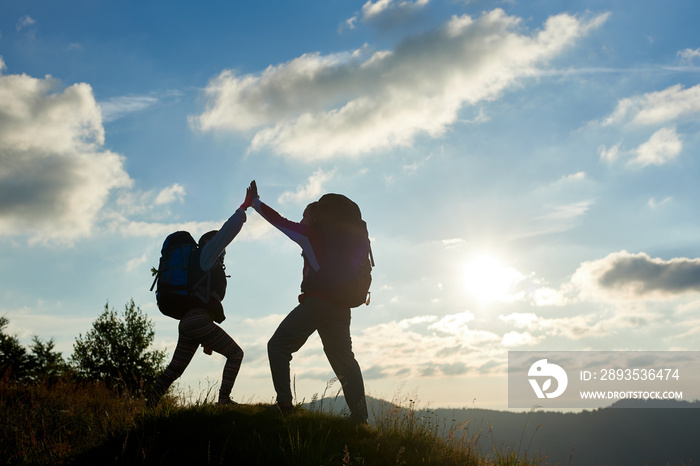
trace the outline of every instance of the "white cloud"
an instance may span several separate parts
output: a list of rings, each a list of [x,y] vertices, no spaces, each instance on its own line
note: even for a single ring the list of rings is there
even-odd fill
[[[358,17],[354,16],[345,21],[345,27],[352,30],[353,29],[355,29],[355,24],[357,20],[357,18]]]
[[[513,325],[518,328],[534,328],[539,320],[539,318],[536,314],[532,313],[512,313],[508,315],[500,315],[499,319],[505,323]]]
[[[399,326],[402,328],[408,328],[414,325],[425,323],[431,323],[436,321],[439,317],[432,315],[428,315],[424,316],[419,316],[407,319],[404,319],[399,322]]]
[[[581,316],[559,319],[544,319],[532,313],[512,313],[499,319],[518,328],[533,329],[557,329],[553,334],[566,333],[565,326],[570,325],[572,329],[571,335],[586,335],[585,327],[594,325],[597,332],[612,332],[615,326],[636,326],[641,322],[656,319],[657,315],[647,310],[654,302],[663,303],[700,293],[700,259],[678,258],[667,260],[652,258],[644,252],[633,254],[623,250],[602,258],[581,263],[568,281],[555,288],[547,286],[539,286],[528,294],[531,305],[539,307],[548,306],[562,307],[585,303],[601,303],[613,306],[617,315],[612,319],[603,319],[599,316]]]
[[[571,204],[561,205],[553,207],[551,211],[544,215],[538,217],[538,219],[549,220],[564,220],[577,218],[585,214],[589,209],[593,202],[592,200],[575,202]]]
[[[428,328],[432,330],[436,330],[443,333],[452,334],[457,334],[467,329],[468,329],[467,324],[475,319],[474,313],[467,311],[456,314],[448,315],[437,321],[431,324]]]
[[[536,306],[564,306],[570,302],[570,299],[568,298],[566,293],[560,290],[549,287],[541,287],[532,292],[531,299],[532,304]]]
[[[581,171],[573,174],[567,175],[563,177],[560,181],[564,183],[575,182],[581,181],[587,179],[587,176],[585,172]]]
[[[403,16],[412,14],[426,6],[431,0],[417,0],[413,1],[399,0],[376,0],[375,2],[367,1],[362,7],[362,21],[371,21],[387,15],[395,16]]]
[[[557,289],[542,285],[528,295],[533,306],[557,306],[546,311],[569,314],[578,310],[582,314],[544,317],[532,312],[516,312],[500,315],[498,320],[515,329],[515,334],[504,333],[502,344],[525,345],[540,343],[546,337],[563,337],[574,340],[603,337],[619,333],[624,329],[655,328],[655,323],[668,324],[669,313],[691,314],[697,306],[697,298],[700,294],[700,259],[680,258],[668,259],[652,258],[646,253],[633,254],[626,251],[620,251],[599,259],[581,263],[570,279]]]
[[[676,158],[682,150],[683,146],[682,142],[674,127],[663,128],[655,132],[648,141],[640,145],[636,150],[636,156],[630,163],[644,167],[651,165],[662,165]]]
[[[652,258],[646,253],[633,254],[626,251],[620,251],[609,255],[605,258],[582,263],[572,277],[572,283],[579,291],[581,298],[593,300],[664,300],[673,299],[682,294],[700,292],[700,259],[678,258],[667,260]]]
[[[675,127],[669,124],[696,118],[700,113],[700,85],[688,88],[678,84],[662,90],[620,99],[614,112],[602,121],[603,126],[620,125],[624,131],[628,126],[634,129],[643,128],[651,128],[655,131],[647,140],[634,149],[620,150],[621,142],[610,148],[601,145],[598,151],[602,161],[613,162],[623,157],[628,159],[628,166],[635,167],[659,166],[674,160],[683,151],[683,142]],[[686,50],[682,55],[692,57],[695,51]]]
[[[517,328],[522,328],[532,332],[540,332],[539,336],[526,340],[523,339],[521,344],[528,344],[527,342],[534,344],[541,342],[545,336],[562,336],[576,340],[588,337],[599,337],[610,333],[615,325],[601,319],[600,316],[594,314],[555,318],[544,318],[531,313],[510,313],[512,314],[499,316],[500,320]],[[511,335],[511,341],[516,342],[515,336]]]
[[[700,49],[693,49],[687,48],[683,50],[676,53],[680,58],[681,65],[682,64],[692,65],[696,59],[700,59]]]
[[[446,375],[459,375],[470,372],[484,371],[489,365],[504,370],[507,349],[515,347],[533,347],[552,337],[562,337],[568,340],[581,340],[587,338],[597,338],[610,335],[622,328],[636,327],[644,324],[646,318],[653,318],[648,314],[641,318],[614,315],[611,319],[597,313],[555,318],[545,318],[532,313],[514,313],[499,316],[499,320],[507,327],[501,333],[479,329],[473,313],[468,311],[441,317],[427,315],[409,319],[388,322],[369,327],[353,334],[354,347],[358,358],[374,377],[424,377]]]
[[[362,8],[362,12],[365,19],[380,15],[382,12],[386,11],[391,4],[393,0],[378,0],[375,2],[369,1],[364,4]]]
[[[401,375],[402,378],[413,376],[459,375],[471,371],[478,371],[484,365],[495,360],[505,363],[505,355],[501,345],[502,338],[493,332],[469,328],[467,324],[473,320],[473,314],[465,312],[439,318],[435,316],[423,316],[419,318],[388,322],[373,326],[353,334],[354,350],[366,369],[365,372],[376,373],[375,377]]]
[[[321,169],[319,169],[309,177],[306,186],[299,186],[296,192],[285,192],[278,198],[278,202],[283,203],[290,202],[306,202],[319,197],[325,192],[324,184],[334,177],[335,169],[328,172]]]
[[[135,219],[138,217],[143,218],[147,218],[152,221],[156,222],[163,219],[172,217],[172,213],[168,206],[174,202],[183,203],[186,193],[185,188],[177,183],[157,191],[155,190],[141,191],[134,189],[120,191],[115,203],[113,207],[116,211],[105,212],[103,214],[104,219],[111,221],[118,219],[125,222],[127,218]]]
[[[14,309],[5,307],[0,308],[0,315],[6,316],[10,321],[7,330],[9,334],[16,334],[24,345],[30,344],[32,335],[37,335],[43,340],[54,338],[56,345],[55,350],[62,353],[65,358],[72,352],[72,345],[78,333],[89,329],[95,316],[90,315],[80,315],[75,313],[67,312],[64,306],[59,302],[45,302],[40,300],[32,305]]]
[[[140,111],[152,106],[158,102],[158,98],[151,96],[124,96],[120,97],[115,97],[99,103],[101,109],[104,121],[108,122],[116,120],[128,114]]]
[[[131,221],[125,218],[117,218],[109,220],[107,224],[110,231],[115,231],[126,237],[141,237],[164,238],[169,234],[175,231],[182,230],[192,232],[193,236],[198,232],[204,233],[204,232],[220,228],[223,222],[182,222],[164,223],[145,221]],[[247,230],[243,229],[241,233]]]
[[[112,232],[117,232],[126,237],[139,237],[164,238],[169,234],[175,231],[182,230],[189,231],[195,236],[211,230],[220,229],[226,220],[217,221],[197,222],[192,221],[186,222],[172,222],[168,223],[151,221],[136,221],[112,211],[104,220],[105,228]],[[270,236],[276,229],[258,215],[247,215],[247,220],[244,227],[236,237],[236,241],[245,241],[258,240]]]
[[[655,209],[665,205],[669,203],[673,200],[673,198],[669,196],[661,200],[657,200],[653,197],[649,199],[648,204],[650,208]]]
[[[239,75],[228,69],[210,81],[205,92],[208,103],[203,114],[191,118],[191,125],[203,131],[240,131],[256,129],[250,150],[268,149],[299,159],[325,159],[340,155],[354,156],[378,150],[410,145],[419,134],[438,138],[457,120],[459,111],[464,106],[496,98],[523,79],[538,74],[538,68],[606,19],[606,14],[587,22],[565,14],[548,18],[543,29],[530,36],[519,33],[520,20],[497,9],[474,19],[468,16],[454,17],[438,29],[407,39],[393,50],[372,53],[366,48],[350,53],[329,55],[307,54],[286,63],[270,67],[259,74]]]
[[[700,85],[685,89],[679,84],[657,92],[653,92],[620,100],[615,111],[603,121],[603,125],[619,124],[628,122],[637,125],[645,126],[654,125],[662,125],[680,118],[694,115],[700,113]]]
[[[683,147],[683,143],[680,136],[677,132],[675,127],[664,127],[656,131],[650,136],[648,140],[641,144],[637,148],[630,150],[621,150],[621,142],[616,145],[609,148],[605,146],[600,146],[598,150],[601,160],[611,163],[624,158],[628,160],[628,166],[633,167],[645,167],[653,165],[658,166],[663,165],[677,158],[682,151]]]
[[[601,160],[608,162],[612,162],[618,159],[620,155],[620,149],[622,142],[619,143],[611,147],[607,147],[603,145],[598,148],[598,152]]]
[[[35,24],[35,20],[29,16],[25,15],[18,20],[16,27],[16,29],[18,32],[25,28],[34,24]]]
[[[33,241],[70,241],[90,234],[98,214],[113,189],[131,186],[132,181],[124,169],[122,156],[103,149],[104,135],[100,110],[88,84],[78,83],[61,90],[57,81],[50,77],[38,79],[25,75],[3,75],[4,62],[0,61],[0,235],[30,234]]]
[[[135,270],[145,263],[146,263],[147,259],[147,254],[143,254],[141,257],[132,259],[128,261],[126,265],[126,269],[127,271],[131,271]]]
[[[387,31],[415,23],[420,22],[422,10],[430,3],[430,0],[370,0],[363,4],[361,11],[350,18],[340,27],[340,31],[346,29],[355,29],[358,20],[366,24],[383,31]]]
[[[441,240],[441,242],[445,247],[446,249],[450,249],[459,248],[467,244],[467,241],[461,238],[451,238],[447,239]]]
[[[541,342],[545,338],[544,336],[536,337],[527,332],[518,332],[512,331],[506,333],[503,337],[501,344],[506,347],[533,346]]]
[[[155,200],[155,204],[158,205],[168,204],[176,201],[182,203],[184,199],[185,193],[184,187],[176,183],[160,191]]]

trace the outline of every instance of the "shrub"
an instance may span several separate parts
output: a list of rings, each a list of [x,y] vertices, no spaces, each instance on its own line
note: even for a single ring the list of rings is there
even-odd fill
[[[15,381],[24,379],[28,373],[29,367],[29,357],[26,350],[20,343],[18,339],[15,335],[9,335],[4,331],[10,321],[4,316],[0,316],[0,380],[11,380]]]
[[[131,300],[126,306],[122,317],[106,303],[104,311],[94,322],[91,330],[84,337],[81,333],[73,345],[74,351],[71,360],[80,379],[102,381],[111,389],[121,393],[141,395],[154,383],[157,376],[164,368],[165,351],[149,350],[155,335],[153,324]]]

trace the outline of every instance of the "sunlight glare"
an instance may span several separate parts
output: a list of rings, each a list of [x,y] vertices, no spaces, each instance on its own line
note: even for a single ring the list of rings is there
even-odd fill
[[[505,266],[496,258],[490,255],[480,255],[467,263],[464,270],[464,281],[467,292],[483,303],[501,301],[513,301],[517,295],[513,293],[513,287],[523,280],[524,276],[514,268]]]

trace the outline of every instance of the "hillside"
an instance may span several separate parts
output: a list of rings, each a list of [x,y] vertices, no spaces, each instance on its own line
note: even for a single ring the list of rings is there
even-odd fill
[[[173,398],[166,398],[156,410],[145,410],[142,399],[116,396],[98,384],[60,383],[54,386],[30,387],[0,385],[0,464],[131,464],[355,465],[552,465],[692,465],[700,458],[700,436],[696,428],[699,403],[672,403],[657,408],[645,403],[574,413],[541,412],[517,413],[477,409],[415,409],[411,400],[404,406],[376,399],[369,399],[370,426],[356,425],[343,416],[344,400],[340,397],[316,400],[301,407],[292,415],[284,417],[262,405],[219,406],[200,401],[183,407]]]
[[[133,427],[117,434],[101,444],[79,455],[71,464],[79,465],[112,464],[166,464],[171,465],[188,464],[297,465],[374,465],[397,464],[454,465],[484,465],[470,449],[468,443],[464,449],[456,441],[450,446],[416,424],[410,425],[397,418],[395,427],[386,423],[378,428],[355,424],[342,416],[301,409],[289,416],[283,416],[264,405],[252,405],[220,406],[206,404],[184,408],[169,407],[153,412],[146,412],[135,420]]]
[[[372,402],[373,425],[356,425],[344,416],[327,412],[330,405],[321,400],[304,407],[298,407],[295,413],[284,417],[264,404],[220,406],[201,400],[183,405],[174,396],[165,396],[156,410],[146,410],[143,398],[116,395],[100,383],[76,383],[62,379],[58,383],[33,386],[0,383],[0,464],[17,465],[108,465],[190,464],[293,465],[446,465],[485,466],[505,464],[513,466],[541,465],[537,458],[525,453],[515,454],[510,446],[504,446],[495,451],[496,460],[484,457],[475,444],[479,440],[467,430],[454,429],[422,417],[419,411],[385,402]]]
[[[370,400],[371,427],[354,425],[343,417],[329,413],[343,409],[343,399],[323,400],[307,405],[292,416],[284,418],[260,405],[242,405],[224,409],[206,405],[142,416],[133,429],[81,456],[75,464],[106,464],[118,457],[116,464],[200,464],[205,457],[207,463],[303,465],[316,464],[361,464],[365,465],[404,464],[464,465],[475,464],[509,464],[502,459],[509,454],[520,459],[517,464],[576,465],[691,465],[700,457],[700,437],[697,426],[698,404],[671,403],[672,407],[657,408],[641,403],[631,408],[616,407],[576,413],[538,412],[520,413],[475,409],[442,409],[413,411],[381,400]]]

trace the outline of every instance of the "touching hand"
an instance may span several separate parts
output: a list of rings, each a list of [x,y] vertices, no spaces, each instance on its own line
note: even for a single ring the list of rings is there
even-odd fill
[[[246,191],[246,195],[244,201],[241,205],[240,208],[244,209],[244,210],[251,206],[252,206],[252,201],[254,197],[257,197],[257,189],[255,185],[255,182],[253,181]]]

